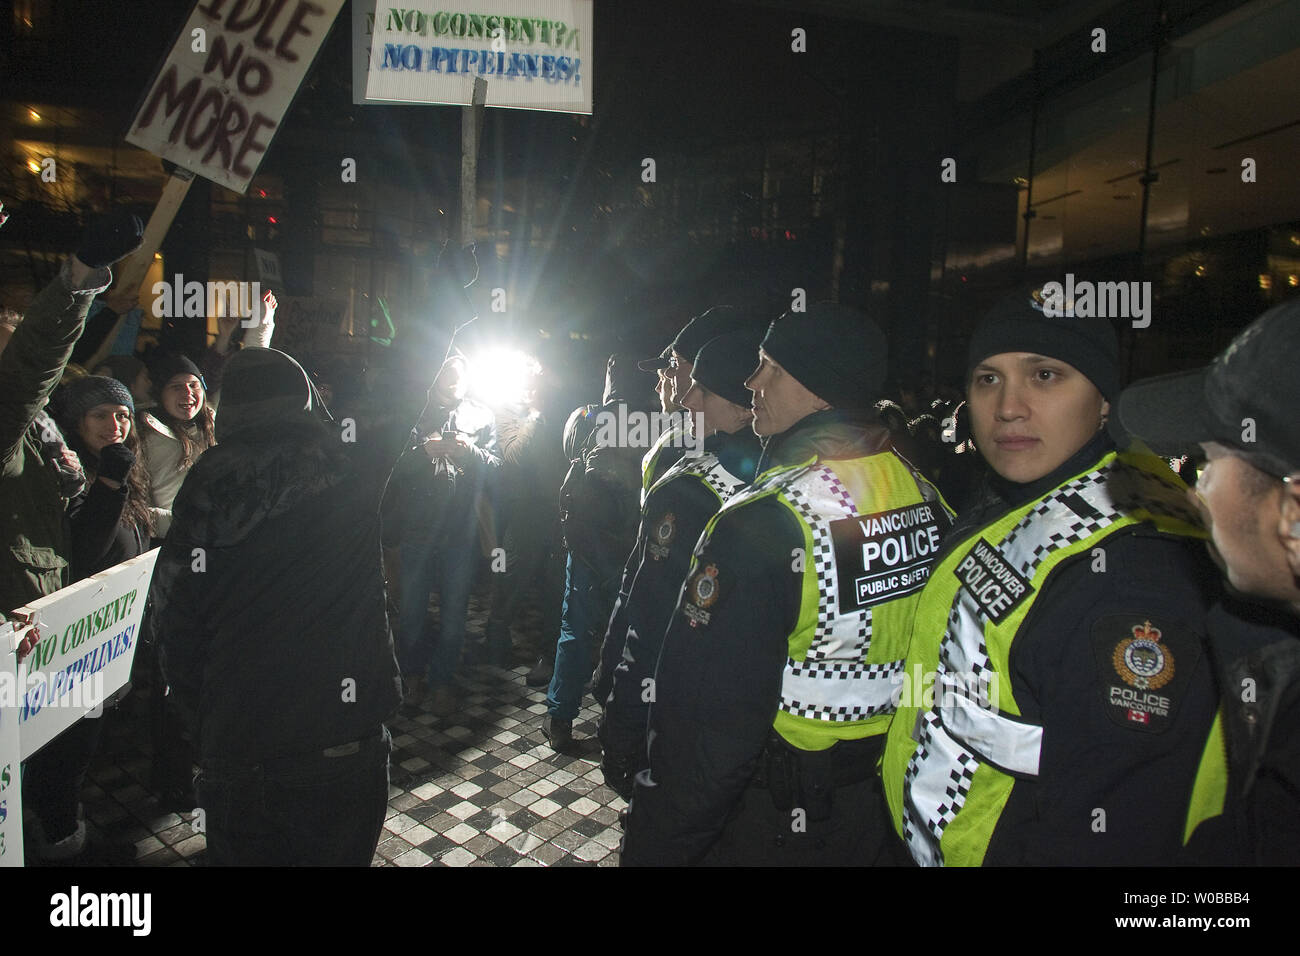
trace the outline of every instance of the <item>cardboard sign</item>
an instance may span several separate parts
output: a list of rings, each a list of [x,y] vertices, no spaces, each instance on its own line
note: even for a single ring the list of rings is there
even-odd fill
[[[305,355],[323,350],[337,350],[343,324],[347,316],[348,307],[346,301],[321,297],[280,296],[278,300],[272,346],[299,359]]]
[[[253,252],[257,267],[260,281],[264,285],[272,289],[283,288],[283,283],[279,257],[275,252],[254,248]]]
[[[21,867],[24,859],[20,775],[21,749],[17,717],[18,711],[16,704],[0,697],[0,867],[10,866]],[[19,630],[12,621],[0,626],[0,682],[15,689],[18,685],[16,655],[15,651],[19,638]]]
[[[193,11],[143,100],[125,140],[239,193],[245,192],[288,107],[340,9],[344,0],[202,0]]]
[[[487,82],[486,106],[591,114],[594,71],[592,40],[592,0],[459,0],[451,4],[429,0],[407,0],[399,7],[377,2],[354,27],[354,43],[370,48],[364,101],[470,105],[475,77]],[[354,61],[360,61],[362,50],[354,50]]]
[[[16,613],[29,619],[38,629],[42,639],[20,665],[17,686],[0,687],[0,706],[15,707],[23,761],[31,756],[86,714],[100,711],[105,700],[129,681],[150,580],[159,550],[155,549],[29,604]]]

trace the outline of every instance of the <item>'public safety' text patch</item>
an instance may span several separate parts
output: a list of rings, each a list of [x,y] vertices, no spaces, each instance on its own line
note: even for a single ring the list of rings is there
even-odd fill
[[[876,514],[835,520],[830,522],[837,571],[839,612],[848,613],[901,597],[920,589],[927,582],[943,529],[947,526],[947,515],[934,503],[921,503]]]

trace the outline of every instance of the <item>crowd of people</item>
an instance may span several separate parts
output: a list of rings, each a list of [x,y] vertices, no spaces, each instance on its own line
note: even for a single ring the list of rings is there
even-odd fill
[[[55,279],[0,336],[0,446],[4,456],[0,614],[160,546],[134,679],[150,699],[154,791],[168,809],[203,808],[212,863],[369,865],[386,815],[390,721],[404,702],[454,720],[462,660],[508,667],[515,652],[539,658],[526,682],[547,691],[541,729],[554,751],[598,747],[605,782],[626,799],[622,865],[1121,865],[1293,863],[1300,858],[1300,756],[1287,732],[1300,699],[1300,443],[1289,364],[1300,351],[1300,302],[1274,308],[1243,330],[1209,367],[1122,387],[1117,337],[1108,320],[1046,313],[1030,288],[1016,289],[981,319],[969,343],[964,391],[935,396],[894,379],[883,329],[862,311],[825,303],[780,316],[720,303],[687,321],[658,356],[610,355],[603,400],[565,411],[538,393],[539,363],[528,358],[513,396],[489,405],[473,392],[474,368],[452,341],[437,368],[422,367],[414,404],[376,401],[339,366],[317,373],[273,347],[275,295],[237,348],[230,317],[205,355],[96,356],[85,375],[68,364],[93,298],[111,285],[110,266],[142,243],[140,220],[119,214],[95,225]],[[101,721],[84,719],[26,762],[23,791],[35,858],[70,861],[88,853],[78,793],[99,742]],[[433,301],[451,329],[472,321],[473,251],[453,249],[440,269]],[[513,633],[527,594],[541,602],[544,645],[520,649]],[[490,612],[483,635],[466,633],[474,580],[485,582]],[[595,739],[577,739],[573,726],[587,693],[601,709]]]

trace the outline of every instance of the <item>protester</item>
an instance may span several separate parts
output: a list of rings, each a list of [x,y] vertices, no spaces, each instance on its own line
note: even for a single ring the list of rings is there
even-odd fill
[[[495,409],[502,464],[496,485],[498,529],[504,567],[493,567],[489,615],[485,628],[486,662],[501,667],[509,666],[512,643],[511,626],[523,604],[528,583],[537,578],[541,592],[544,633],[557,633],[562,586],[553,574],[545,574],[553,549],[559,545],[558,514],[554,505],[563,476],[558,429],[540,406],[537,386],[543,371],[535,361],[526,369],[518,398]]]
[[[369,865],[386,811],[389,735],[384,725],[400,702],[400,678],[387,621],[380,549],[379,499],[399,447],[358,454],[321,407],[302,368],[284,352],[249,347],[230,359],[214,446],[194,465],[175,502],[172,526],[160,553],[151,589],[152,622],[171,693],[193,724],[199,754],[198,803],[204,808],[209,859],[217,865]]]
[[[70,445],[85,469],[87,488],[69,503],[71,584],[138,556],[150,547],[150,520],[146,476],[136,457],[140,443],[134,432],[132,397],[122,382],[90,375],[63,387],[59,402],[61,423]],[[25,773],[26,812],[43,822],[36,830],[37,857],[57,858],[60,854],[45,838],[47,834],[80,831],[85,825],[78,820],[80,791],[91,762],[99,747],[104,721],[97,715],[83,719],[62,733],[28,761]],[[127,863],[134,858],[134,846],[119,845],[100,849],[111,854],[113,862]]]
[[[0,326],[0,475],[0,531],[7,546],[0,549],[0,619],[9,619],[15,609],[71,584],[74,552],[64,504],[85,489],[85,475],[42,407],[59,380],[82,329],[92,297],[108,287],[113,279],[108,266],[134,251],[142,242],[143,224],[134,214],[118,213],[92,224],[75,254],[64,261],[56,278],[35,297],[18,327]],[[54,772],[44,772],[38,763],[36,775],[25,782],[29,805],[34,807],[32,856],[51,862],[87,858],[86,828],[77,798],[85,765],[64,767],[57,750],[45,762]],[[81,734],[94,735],[98,728],[83,728],[73,749],[84,754],[94,749]],[[31,649],[39,636],[33,628],[17,650],[20,662]]]
[[[184,355],[159,356],[150,372],[155,408],[141,415],[145,464],[150,476],[153,499],[153,518],[158,538],[165,537],[170,526],[172,504],[189,469],[214,442],[214,423],[223,366],[230,355],[232,338],[242,321],[235,314],[218,318],[219,333],[215,342],[205,353],[203,371]],[[274,317],[278,302],[269,290],[261,301],[258,322],[250,331],[248,347],[269,347],[274,330]]]
[[[547,692],[547,713],[541,724],[550,746],[557,751],[573,750],[572,722],[578,715],[599,639],[609,619],[619,589],[620,573],[635,542],[642,457],[647,449],[619,429],[619,419],[626,423],[651,411],[652,380],[625,355],[615,354],[608,357],[603,405],[576,408],[565,425],[563,444],[570,465],[560,492],[561,525],[568,554],[564,595],[553,675]]]
[[[1191,862],[1293,866],[1300,858],[1300,634],[1300,438],[1294,412],[1300,405],[1300,381],[1294,371],[1300,355],[1300,300],[1292,300],[1263,314],[1229,344],[1208,367],[1135,383],[1121,395],[1119,410],[1123,427],[1170,455],[1199,444],[1207,460],[1191,497],[1211,532],[1211,554],[1234,590],[1253,599],[1254,608],[1229,594],[1220,599],[1207,618],[1210,648],[1220,687],[1220,711],[1205,748],[1187,823]]]
[[[494,415],[485,405],[466,397],[468,364],[462,356],[454,355],[442,366],[429,393],[429,403],[418,427],[420,445],[408,451],[399,465],[401,482],[401,591],[398,630],[398,652],[410,702],[420,700],[427,679],[431,712],[440,717],[452,716],[459,706],[454,682],[465,637],[469,598],[479,551],[477,517],[489,472],[501,468]],[[439,584],[440,631],[435,641],[429,633],[428,618],[429,593],[435,581]]]

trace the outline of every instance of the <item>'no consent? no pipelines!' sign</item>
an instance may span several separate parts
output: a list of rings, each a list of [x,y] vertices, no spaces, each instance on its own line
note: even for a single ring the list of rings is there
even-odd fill
[[[125,140],[232,190],[245,192],[293,97],[342,6],[343,0],[204,0],[195,7],[144,98]]]

